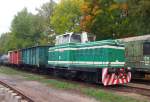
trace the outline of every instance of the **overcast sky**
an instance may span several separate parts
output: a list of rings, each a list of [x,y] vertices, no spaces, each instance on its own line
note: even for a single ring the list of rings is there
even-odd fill
[[[42,4],[47,2],[51,0],[1,0],[0,5],[0,34],[6,32],[8,32],[11,24],[11,22],[15,14],[17,14],[18,11],[20,11],[25,7],[27,8],[29,12],[31,12],[35,14],[36,12],[35,8],[40,8],[38,7],[42,6]],[[57,2],[60,0],[53,0]]]

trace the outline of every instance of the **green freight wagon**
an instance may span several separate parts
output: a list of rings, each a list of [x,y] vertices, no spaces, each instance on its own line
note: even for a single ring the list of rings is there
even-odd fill
[[[48,57],[48,53],[47,53],[50,46],[36,46],[32,47],[23,49],[21,49],[21,64],[24,65],[33,66],[40,67],[44,66],[44,68],[47,64]]]
[[[131,67],[132,69],[132,78],[135,79],[150,79],[150,35],[144,35],[146,36],[142,36],[127,38],[122,40],[125,42],[126,56],[126,60],[127,66]]]
[[[122,84],[127,83],[129,82],[131,78],[131,74],[127,68],[125,66],[125,51],[124,47],[121,43],[116,40],[108,40],[100,41],[88,42],[88,40],[84,40],[88,38],[90,39],[92,38],[87,36],[84,39],[84,36],[85,35],[80,34],[68,33],[70,34],[59,35],[61,36],[56,37],[56,46],[54,47],[49,48],[49,51],[48,64],[56,69],[61,69],[66,71],[66,70],[70,71],[74,73],[77,73],[76,76],[81,76],[81,78],[87,77],[90,79],[96,80],[96,82],[101,82],[105,85]],[[88,76],[86,76],[82,75],[86,72]],[[84,41],[86,42],[81,42]]]

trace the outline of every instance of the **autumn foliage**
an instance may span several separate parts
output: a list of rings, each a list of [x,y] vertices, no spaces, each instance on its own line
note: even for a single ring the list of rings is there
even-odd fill
[[[124,3],[119,3],[115,2],[112,0],[84,0],[84,2],[82,6],[81,5],[81,10],[83,15],[81,21],[80,20],[80,25],[82,30],[85,31],[89,32],[94,33],[98,36],[101,36],[103,38],[112,38],[114,36],[113,33],[118,33],[120,32],[116,31],[119,25],[117,24],[122,23],[123,18],[122,20],[120,17],[121,15],[126,16],[127,16],[127,14],[128,6],[126,2]],[[117,34],[117,36],[121,36],[123,35],[119,35]],[[119,20],[120,18],[121,22]]]

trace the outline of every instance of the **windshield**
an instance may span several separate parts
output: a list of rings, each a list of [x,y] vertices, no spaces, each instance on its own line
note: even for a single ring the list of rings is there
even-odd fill
[[[71,38],[71,42],[78,43],[82,42],[81,41],[81,35],[73,34],[72,34]]]

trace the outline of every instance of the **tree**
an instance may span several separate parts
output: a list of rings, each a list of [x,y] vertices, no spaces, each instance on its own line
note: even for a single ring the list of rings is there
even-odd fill
[[[149,19],[150,13],[150,1],[148,0],[83,0],[85,1],[82,6],[81,8],[83,15],[80,25],[81,25],[82,30],[89,31],[87,32],[93,33],[97,35],[98,39],[119,38],[120,38],[132,36],[148,34],[150,33],[150,17]]]
[[[29,47],[37,45],[44,45],[48,43],[48,36],[51,32],[50,31],[51,28],[50,23],[50,17],[53,13],[53,9],[55,5],[55,3],[53,2],[49,2],[45,4],[44,3],[42,7],[38,9],[38,14],[35,15],[31,13],[25,8],[16,14],[11,24],[11,32],[3,34],[0,39],[0,43],[1,47],[0,52],[7,52],[9,50],[17,49],[22,48]]]
[[[52,34],[54,34],[54,32],[53,28],[51,24],[51,19],[50,19],[54,12],[54,7],[55,9],[56,3],[52,0],[51,1],[44,4],[38,9],[37,8],[38,14],[36,15],[40,16],[43,23],[44,29],[43,35],[45,35],[40,39],[40,43],[42,44],[46,44],[48,42],[52,42],[50,38],[49,40],[49,36]]]
[[[81,24],[82,31],[83,30],[88,31],[88,32],[96,34],[97,38],[100,39],[117,38],[121,37],[126,36],[128,29],[126,29],[129,23],[128,20],[126,12],[126,9],[128,9],[127,5],[125,1],[120,2],[119,0],[113,1],[115,0],[83,0],[85,1],[82,6],[82,8],[83,16],[80,24]]]
[[[138,35],[149,34],[150,32],[150,28],[149,30],[150,26],[150,22],[149,24],[150,20],[150,16],[149,18],[150,14],[150,1],[148,0],[128,0],[129,9],[128,13],[129,11],[130,25],[130,32],[136,34],[134,35]]]
[[[3,33],[0,38],[0,54],[6,53],[5,52],[5,47],[6,43],[8,40],[8,34],[7,33]]]
[[[43,17],[43,18],[49,26],[50,24],[50,17],[53,15],[54,9],[56,5],[56,3],[52,0],[51,1],[44,4],[38,9],[37,8],[38,14],[39,16]]]
[[[30,46],[34,46],[35,45],[40,44],[40,39],[43,35],[44,29],[44,22],[43,22],[41,17],[37,15],[34,15],[28,12],[26,8],[21,11],[19,12],[18,13],[14,18],[11,25],[11,31],[13,35],[14,39],[16,39],[16,41],[14,41],[18,44],[16,44],[16,48],[22,48]]]
[[[83,0],[62,0],[55,8],[55,10],[52,16],[51,18],[50,16],[51,21],[51,25],[53,26],[55,32],[60,34],[62,33],[75,31],[73,32],[79,32],[80,30],[80,20],[82,15],[81,10],[80,8],[83,2]]]
[[[8,33],[3,33],[0,38],[0,45],[1,45],[0,49],[0,53],[5,54],[3,53],[7,53],[7,51],[8,51],[15,48],[16,44],[16,43],[12,36],[11,32],[6,32]]]

